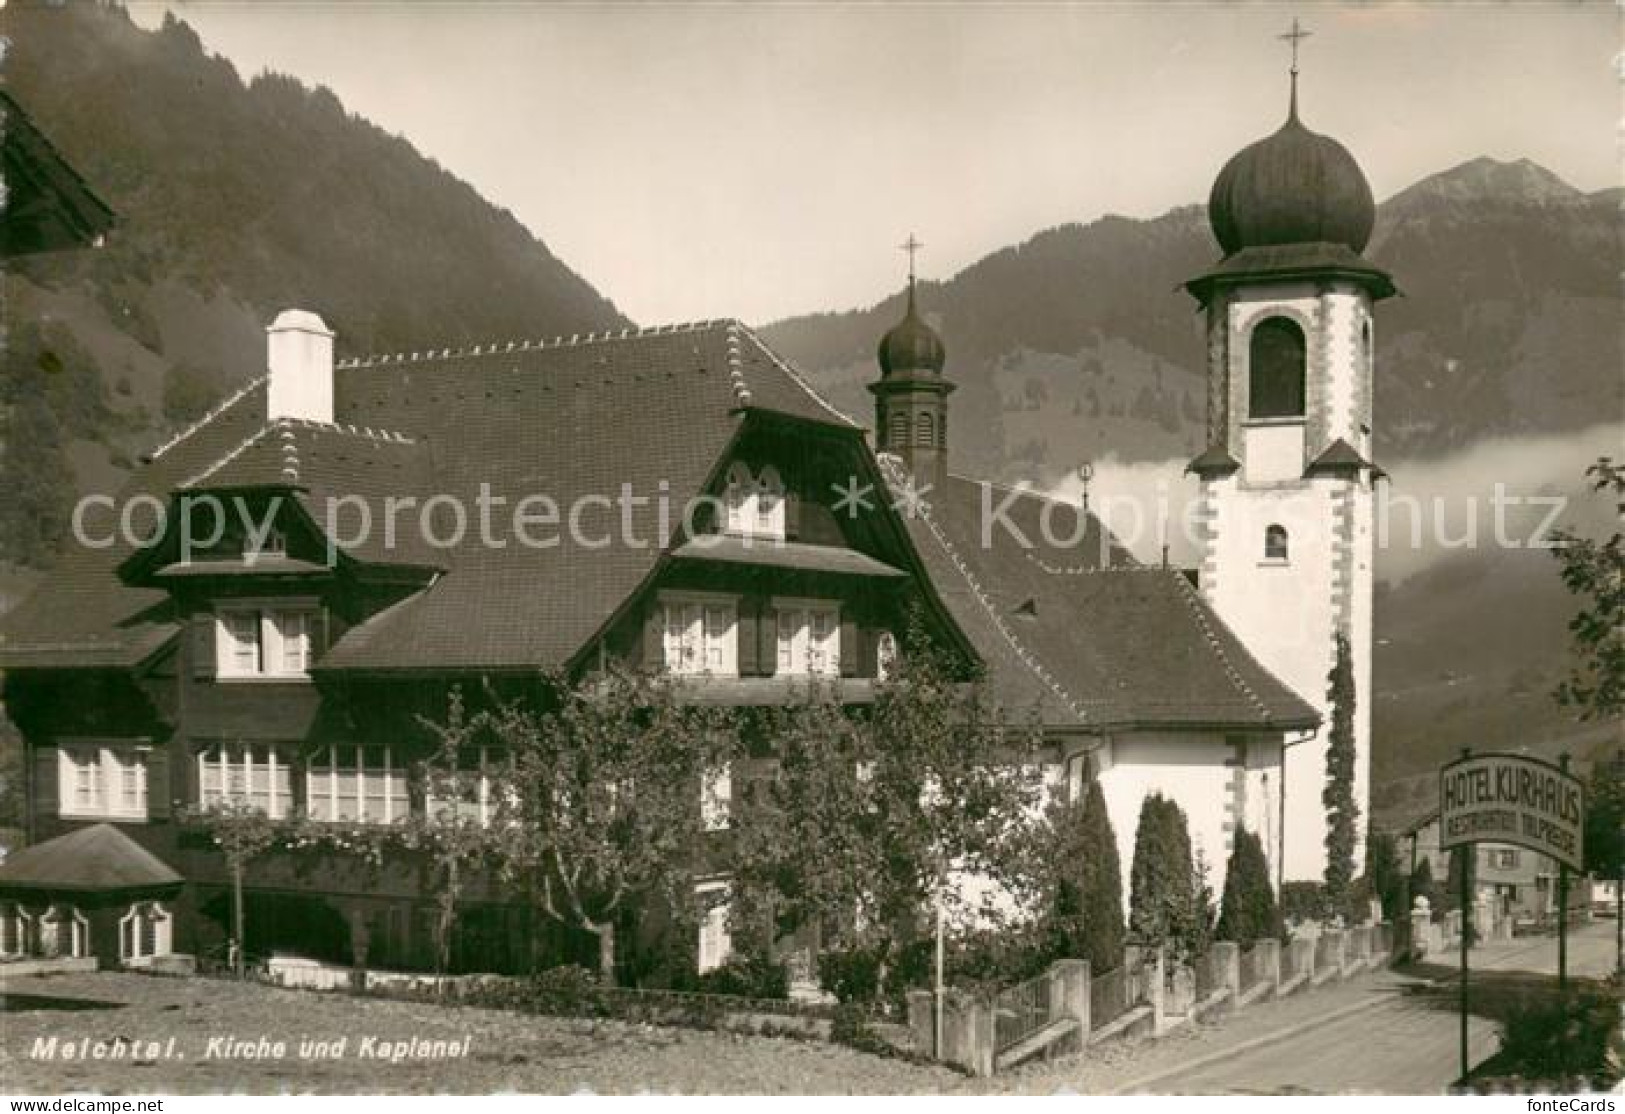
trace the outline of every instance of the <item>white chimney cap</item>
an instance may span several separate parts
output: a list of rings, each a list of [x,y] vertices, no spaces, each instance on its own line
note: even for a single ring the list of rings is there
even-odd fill
[[[334,335],[318,315],[310,311],[298,309],[286,309],[281,312],[270,327],[271,330],[296,330],[319,333],[329,336]]]

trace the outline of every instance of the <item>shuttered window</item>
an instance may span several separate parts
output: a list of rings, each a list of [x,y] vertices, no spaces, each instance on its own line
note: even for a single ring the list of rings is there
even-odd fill
[[[775,600],[773,605],[776,613],[778,673],[783,674],[799,674],[838,675],[841,669],[840,608],[834,602]]]
[[[148,815],[148,749],[144,744],[130,743],[117,745],[67,744],[58,747],[59,813],[69,817],[104,817],[120,819],[146,819]]]
[[[234,608],[219,611],[216,645],[218,676],[228,678],[275,677],[296,678],[306,676],[311,661],[310,644],[314,613],[310,608]]]

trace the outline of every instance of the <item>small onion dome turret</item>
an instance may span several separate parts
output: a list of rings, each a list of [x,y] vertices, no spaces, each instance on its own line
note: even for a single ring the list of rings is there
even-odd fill
[[[940,375],[945,364],[945,349],[941,338],[918,314],[915,301],[914,285],[911,279],[908,293],[907,308],[903,319],[884,336],[878,345],[877,358],[883,377],[914,372],[925,372]]]
[[[1370,185],[1352,155],[1336,140],[1311,132],[1298,120],[1295,85],[1289,118],[1277,132],[1244,148],[1225,165],[1212,186],[1209,203],[1209,221],[1226,256],[1247,248],[1309,243],[1340,244],[1359,254],[1367,244],[1374,226],[1375,206]]]

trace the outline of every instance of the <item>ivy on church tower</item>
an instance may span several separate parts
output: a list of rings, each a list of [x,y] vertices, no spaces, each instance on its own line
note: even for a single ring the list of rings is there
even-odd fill
[[[1331,713],[1322,801],[1327,814],[1325,884],[1329,909],[1346,908],[1354,873],[1359,816],[1354,791],[1356,760],[1355,709],[1357,697],[1349,638],[1341,628],[1334,636],[1333,666],[1329,674],[1327,700]]]

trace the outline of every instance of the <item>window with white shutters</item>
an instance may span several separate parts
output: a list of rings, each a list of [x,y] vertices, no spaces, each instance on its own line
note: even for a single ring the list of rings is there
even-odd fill
[[[303,678],[311,663],[310,643],[314,612],[309,608],[232,606],[218,611],[216,667],[217,675],[223,678]]]
[[[664,658],[669,672],[681,675],[737,676],[738,670],[737,601],[731,598],[676,594],[661,599]]]
[[[118,819],[146,819],[148,815],[148,750],[143,744],[114,745],[74,744],[58,746],[59,814],[68,817],[104,817]]]
[[[840,670],[840,620],[839,605],[832,602],[776,599],[773,604],[776,614],[778,672],[782,675],[799,674],[838,675]]]

